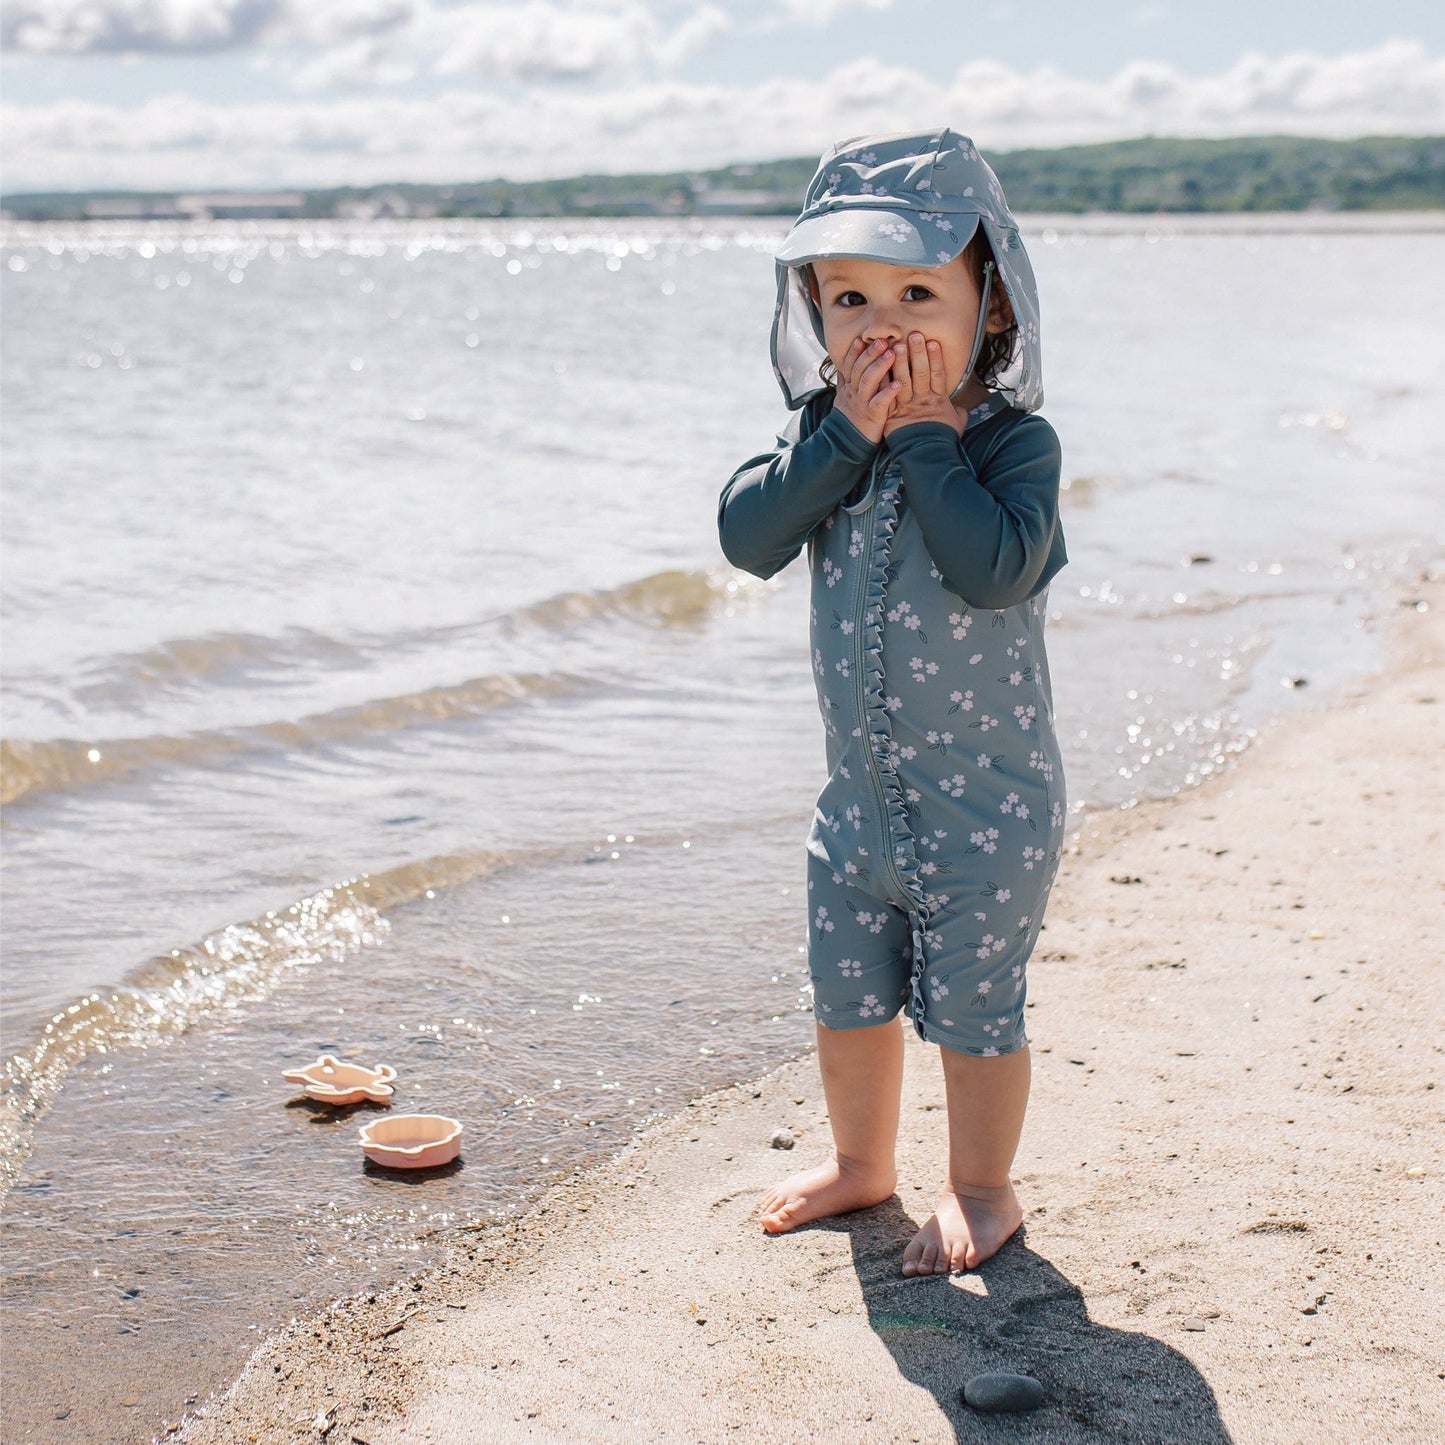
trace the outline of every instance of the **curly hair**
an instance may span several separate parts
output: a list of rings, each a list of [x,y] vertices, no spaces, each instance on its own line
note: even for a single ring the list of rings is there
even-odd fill
[[[998,389],[1003,377],[1017,360],[1020,341],[1019,329],[1011,303],[996,270],[990,294],[990,306],[1000,305],[1007,316],[1007,326],[999,333],[985,333],[972,373],[973,378],[989,389]],[[980,293],[984,285],[986,263],[993,259],[990,245],[981,221],[970,241],[961,253]],[[827,386],[836,386],[837,372],[831,358],[825,357],[818,369],[820,377]],[[820,290],[812,263],[804,263],[801,267],[808,290],[816,298]]]

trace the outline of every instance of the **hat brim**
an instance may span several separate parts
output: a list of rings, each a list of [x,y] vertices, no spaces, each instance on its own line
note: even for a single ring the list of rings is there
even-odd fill
[[[774,256],[781,265],[794,266],[825,259],[856,259],[927,268],[943,265],[954,259],[972,239],[981,218],[977,212],[916,212],[879,206],[852,206],[798,219]]]

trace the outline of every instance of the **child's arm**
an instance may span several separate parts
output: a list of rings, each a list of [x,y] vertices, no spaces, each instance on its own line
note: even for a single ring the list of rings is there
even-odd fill
[[[899,428],[888,435],[888,448],[900,463],[908,505],[917,518],[928,550],[948,586],[972,607],[998,609],[1021,603],[1039,591],[1067,561],[1059,521],[1060,448],[1054,431],[1042,417],[1030,416],[1005,437],[988,459],[982,476],[976,471],[955,430],[940,422],[924,422]]]
[[[743,464],[724,487],[717,507],[721,548],[730,562],[753,575],[768,579],[796,557],[816,526],[843,500],[864,475],[878,448],[836,409],[828,412],[812,432],[795,441],[785,432],[779,439],[779,449],[758,455]]]

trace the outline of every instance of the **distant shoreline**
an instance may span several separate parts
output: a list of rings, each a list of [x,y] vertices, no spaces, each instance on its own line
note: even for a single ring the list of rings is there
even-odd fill
[[[1445,136],[1375,137],[1346,141],[1268,135],[1218,140],[1147,138],[1075,147],[988,152],[1016,211],[1057,214],[1109,213],[1180,215],[1316,211],[1329,213],[1427,210],[1445,207]],[[19,221],[99,220],[560,218],[569,217],[781,216],[794,213],[816,163],[808,156],[702,170],[525,181],[513,180],[258,190],[107,190],[0,193],[0,219]]]

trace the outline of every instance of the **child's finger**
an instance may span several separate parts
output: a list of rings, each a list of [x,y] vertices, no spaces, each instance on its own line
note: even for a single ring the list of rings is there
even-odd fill
[[[900,384],[896,390],[896,399],[905,402],[912,399],[915,391],[914,380],[911,371],[907,342],[894,347],[894,364],[892,368],[893,377]]]
[[[855,384],[862,394],[867,396],[878,390],[886,381],[895,363],[896,353],[891,348],[881,352],[863,367],[861,371],[855,374]]]
[[[844,357],[839,372],[843,382],[851,385],[854,371],[858,364],[860,358],[868,347],[862,337],[855,337]]]
[[[908,358],[913,390],[920,394],[925,394],[932,390],[930,360],[925,339],[921,333],[915,332],[908,337]]]
[[[931,390],[941,395],[948,395],[948,390],[944,367],[942,345],[935,339],[930,339],[927,343],[927,353]]]

